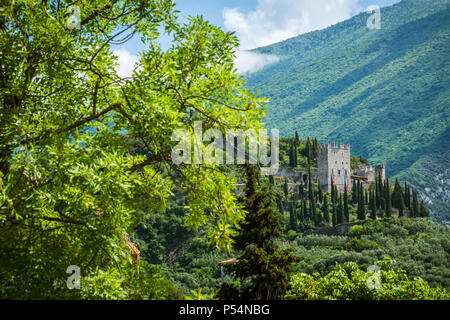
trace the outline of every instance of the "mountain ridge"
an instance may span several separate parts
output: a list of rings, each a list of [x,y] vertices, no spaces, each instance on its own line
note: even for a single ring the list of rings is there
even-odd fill
[[[388,176],[397,177],[416,186],[423,199],[427,201],[435,219],[442,223],[450,223],[450,177],[447,170],[450,166],[448,147],[450,143],[450,87],[450,60],[450,1],[405,0],[394,5],[381,9],[381,30],[368,30],[366,24],[369,14],[363,13],[325,29],[298,36],[254,51],[263,54],[273,54],[281,57],[280,61],[253,74],[246,75],[247,87],[270,99],[265,123],[268,128],[278,128],[282,136],[290,136],[297,130],[301,137],[316,136],[320,142],[332,141],[350,143],[354,152],[370,159],[375,163],[385,163]],[[437,172],[445,174],[436,182]]]

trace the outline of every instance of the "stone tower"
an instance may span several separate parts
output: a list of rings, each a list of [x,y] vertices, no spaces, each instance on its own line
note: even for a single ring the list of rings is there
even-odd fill
[[[377,177],[381,174],[382,181],[385,181],[385,169],[384,165],[377,165],[375,168],[375,178],[379,178]]]
[[[350,144],[345,145],[341,144],[341,145],[327,143],[319,146],[317,157],[318,177],[319,182],[322,188],[326,192],[331,192],[332,186],[332,178],[334,178],[334,182],[339,192],[344,192],[346,184],[350,193],[352,185],[351,181],[350,148]]]

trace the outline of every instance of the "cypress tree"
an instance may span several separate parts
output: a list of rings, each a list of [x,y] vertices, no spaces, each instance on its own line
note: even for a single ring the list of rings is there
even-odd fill
[[[323,193],[320,183],[318,185],[318,194],[319,202],[322,203],[323,201]]]
[[[375,191],[372,191],[371,189],[370,194],[370,213],[370,218],[374,220],[376,220],[376,212],[377,212],[375,196]]]
[[[344,198],[344,217],[346,222],[350,222],[349,210],[348,197],[347,189],[345,187]]]
[[[295,168],[297,166],[296,161],[296,153],[297,147],[296,147],[294,142],[292,140],[289,144],[289,165],[291,168]]]
[[[332,207],[332,225],[335,226],[337,225],[337,219],[336,206],[333,202]]]
[[[430,214],[428,210],[424,205],[423,199],[422,201],[421,199],[420,206],[420,216],[423,217],[429,217]]]
[[[306,200],[303,200],[303,210],[304,220],[309,219],[309,215],[308,214]]]
[[[322,210],[323,214],[323,218],[326,224],[329,224],[330,220],[328,205],[327,195],[325,194],[324,196]]]
[[[400,205],[400,199],[403,195],[403,199],[404,197],[401,186],[397,178],[396,179],[394,189],[394,190],[392,193],[392,197],[391,201],[392,203],[392,207],[395,208],[399,209]]]
[[[308,188],[309,194],[309,199],[312,203],[314,200],[314,191],[313,187],[314,189],[312,182],[311,172],[309,169],[309,173],[308,177],[309,176],[308,180],[309,190]]]
[[[247,180],[245,191],[245,196],[241,196],[239,200],[247,213],[244,220],[240,225],[239,231],[234,238],[233,246],[235,250],[242,253],[236,264],[229,264],[225,267],[231,269],[232,274],[243,282],[248,280],[250,284],[248,288],[243,290],[241,298],[270,300],[282,298],[289,285],[291,264],[300,261],[294,255],[292,249],[281,249],[275,240],[283,236],[282,216],[273,209],[273,194],[269,188],[260,186],[259,172],[254,166],[246,164],[245,169]]]
[[[330,178],[331,182],[330,180],[331,190],[331,203],[334,204],[335,204],[335,189],[333,185],[333,181],[332,177]]]
[[[391,217],[392,215],[392,209],[391,196],[391,192],[389,182],[389,180],[386,176],[386,193],[385,197],[386,205],[386,217]]]
[[[419,204],[418,200],[417,195],[414,189],[413,188],[413,193],[412,214],[413,217],[418,217],[419,215]]]
[[[282,196],[277,194],[276,198],[277,204],[277,208],[279,212],[283,215],[284,213],[284,208],[282,198]]]
[[[411,211],[411,190],[409,186],[407,186],[407,191],[405,197],[405,204],[410,211]]]
[[[404,203],[403,196],[404,195],[400,194],[399,205],[398,209],[399,211],[398,217],[399,215],[399,217],[403,217],[404,215],[404,211],[405,207]]]
[[[303,181],[300,181],[299,190],[299,195],[300,199],[304,199],[304,188]]]
[[[343,222],[343,205],[342,196],[340,196],[339,199],[339,205],[337,211],[337,222],[338,224],[342,224]]]
[[[297,144],[298,143],[294,144],[293,153],[294,151],[293,157],[294,155],[294,167],[295,169],[298,165],[298,153]]]
[[[361,183],[358,183],[359,193],[358,191],[359,198],[357,210],[357,214],[358,220],[363,220],[366,218],[365,211],[364,200],[363,195],[361,190],[362,186]]]
[[[286,201],[288,198],[288,191],[289,193],[287,178],[285,178],[285,180],[283,188],[285,196]]]
[[[307,138],[306,147],[306,154],[308,165],[311,165],[312,163],[312,148],[311,143],[309,137]]]
[[[353,205],[357,204],[358,200],[358,190],[355,180],[353,180],[352,187],[352,201]]]
[[[295,210],[295,204],[293,200],[291,200],[290,205],[290,229],[293,230],[297,230],[297,222]]]

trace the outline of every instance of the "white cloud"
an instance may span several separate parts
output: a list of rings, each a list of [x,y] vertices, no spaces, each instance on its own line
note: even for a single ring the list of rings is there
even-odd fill
[[[116,69],[120,77],[128,77],[132,76],[133,71],[135,67],[135,65],[138,60],[137,56],[134,55],[125,49],[119,49],[113,51],[114,55],[118,56],[118,61],[119,65]]]
[[[240,40],[242,50],[247,50],[267,45],[284,40],[297,35],[311,31],[324,28],[346,19],[350,18],[352,13],[359,9],[358,0],[258,0],[258,5],[255,10],[247,13],[243,13],[235,8],[224,8],[222,13],[225,27],[229,30],[234,31]]]
[[[238,51],[234,62],[239,74],[243,75],[243,74],[255,72],[270,64],[275,63],[279,61],[279,57],[275,55],[263,54],[253,52],[245,51]]]

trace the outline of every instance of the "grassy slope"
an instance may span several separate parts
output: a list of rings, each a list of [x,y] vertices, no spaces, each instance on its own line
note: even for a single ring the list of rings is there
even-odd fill
[[[389,176],[397,176],[414,184],[424,196],[428,197],[435,218],[440,221],[450,220],[449,197],[450,172],[448,147],[450,143],[450,0],[407,0],[382,10],[382,30],[369,30],[364,26],[369,14],[365,13],[326,29],[299,36],[268,47],[257,49],[258,52],[276,54],[282,57],[280,62],[254,74],[246,76],[248,87],[258,90],[260,94],[271,98],[266,123],[268,127],[280,129],[282,135],[292,135],[296,129],[301,137],[317,136],[320,142],[331,141],[352,143],[352,154],[361,154],[376,162],[386,163]]]

